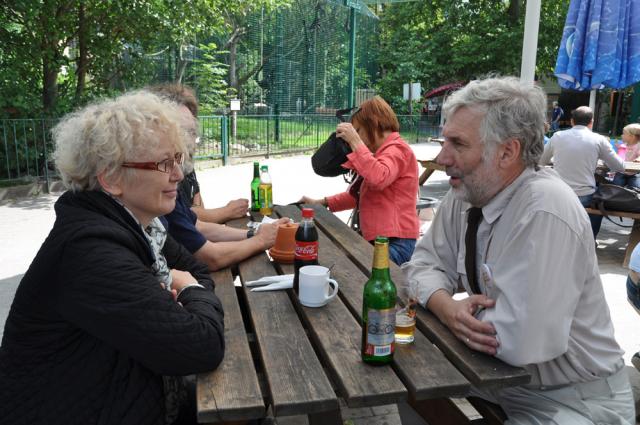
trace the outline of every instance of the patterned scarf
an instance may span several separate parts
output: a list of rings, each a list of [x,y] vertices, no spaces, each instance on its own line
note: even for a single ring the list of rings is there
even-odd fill
[[[149,225],[144,230],[144,234],[149,243],[153,253],[155,261],[152,267],[154,274],[158,280],[167,290],[171,289],[172,277],[169,270],[166,259],[162,253],[162,250],[167,237],[167,231],[158,218],[154,218]]]

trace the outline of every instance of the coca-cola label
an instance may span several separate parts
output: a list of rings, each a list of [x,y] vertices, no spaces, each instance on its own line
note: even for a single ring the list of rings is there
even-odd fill
[[[295,258],[301,260],[314,260],[318,258],[318,242],[316,241],[309,242],[301,241],[296,241],[295,254]]]

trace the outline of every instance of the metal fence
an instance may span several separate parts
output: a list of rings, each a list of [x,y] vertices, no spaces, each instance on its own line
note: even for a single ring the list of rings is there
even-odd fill
[[[221,159],[225,165],[230,158],[235,158],[309,152],[314,150],[327,139],[335,129],[337,122],[336,117],[329,115],[281,115],[200,116],[200,142],[197,147],[195,159]],[[44,179],[47,183],[56,173],[50,156],[53,151],[53,143],[51,137],[51,128],[57,123],[56,119],[0,119],[0,184],[7,185],[27,180]],[[399,115],[402,136],[409,143],[422,142],[439,135],[440,128],[427,121],[426,117],[418,115]]]
[[[0,181],[17,181],[28,180],[39,177],[47,179],[53,170],[49,160],[52,152],[51,129],[57,121],[52,119],[12,119],[10,120],[0,120]]]

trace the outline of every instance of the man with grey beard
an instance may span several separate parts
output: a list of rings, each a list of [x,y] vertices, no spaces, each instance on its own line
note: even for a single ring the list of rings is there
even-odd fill
[[[418,301],[432,312],[461,340],[472,349],[494,356],[511,365],[525,368],[533,376],[530,384],[502,389],[472,389],[472,394],[500,405],[508,416],[507,424],[633,424],[635,419],[633,399],[620,348],[615,340],[613,327],[603,291],[587,214],[570,187],[563,182],[553,170],[539,169],[537,164],[543,149],[546,97],[541,88],[506,77],[474,81],[452,95],[443,108],[446,120],[443,132],[445,141],[437,160],[450,177],[451,190],[445,197],[429,231],[417,245],[412,259],[402,267],[408,280],[417,290]],[[461,287],[470,295],[463,299],[452,297]]]

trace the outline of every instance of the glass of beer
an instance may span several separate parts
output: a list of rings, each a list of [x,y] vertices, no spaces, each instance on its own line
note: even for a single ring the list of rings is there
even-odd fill
[[[412,343],[414,340],[415,329],[416,325],[415,308],[415,303],[409,303],[406,307],[398,308],[396,312],[395,341],[398,344],[405,344]]]

